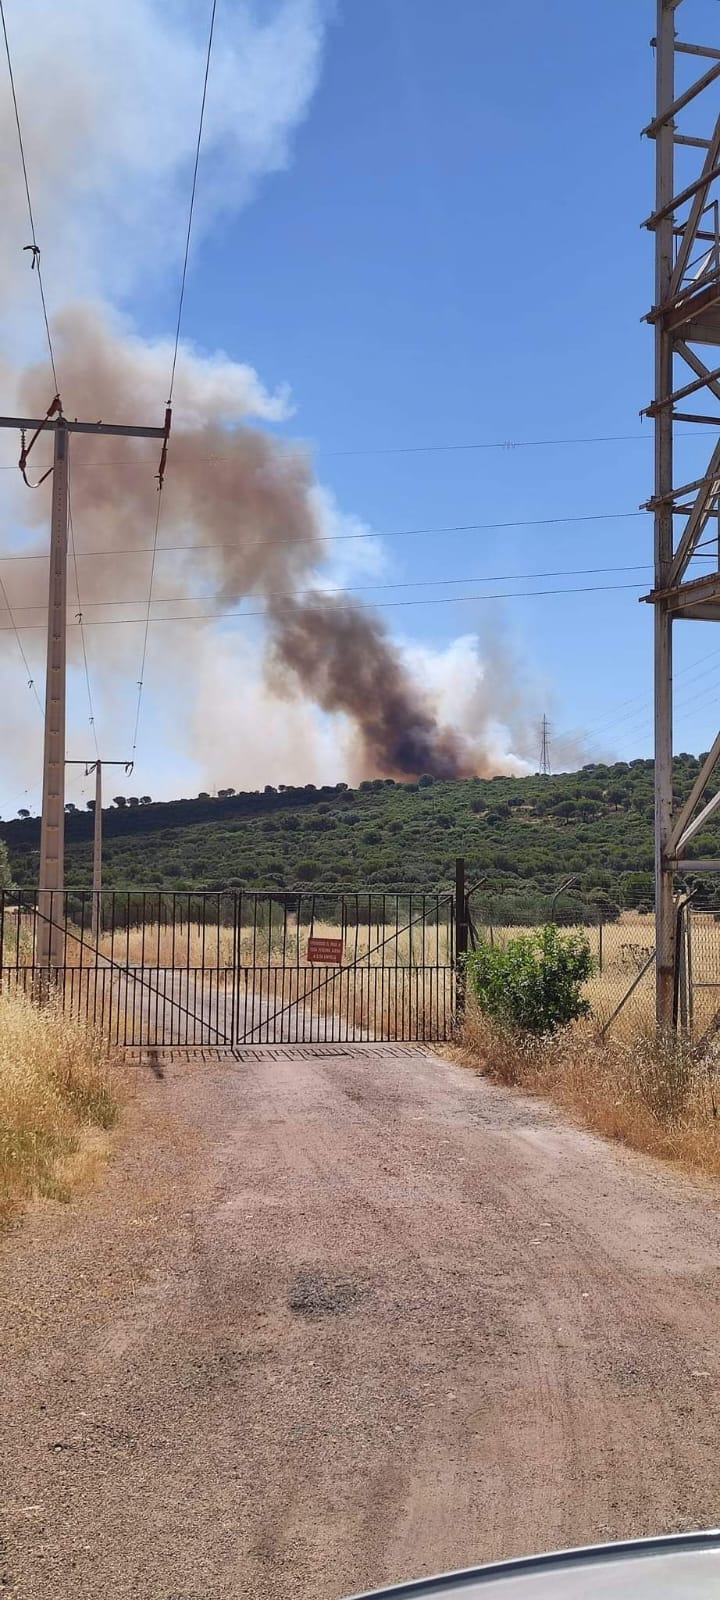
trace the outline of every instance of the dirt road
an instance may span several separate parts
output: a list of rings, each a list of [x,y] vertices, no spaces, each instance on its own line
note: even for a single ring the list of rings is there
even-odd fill
[[[581,1541],[707,1525],[720,1521],[720,1270],[720,1198],[565,1126],[542,1107],[495,1089],[473,1074],[418,1050],[319,1051],[262,1053],[245,1062],[171,1066],[163,1080],[143,1079],[104,1185],[72,1206],[36,1212],[0,1246],[3,1358],[0,1592],[25,1600],[333,1599],[363,1587],[472,1561]]]

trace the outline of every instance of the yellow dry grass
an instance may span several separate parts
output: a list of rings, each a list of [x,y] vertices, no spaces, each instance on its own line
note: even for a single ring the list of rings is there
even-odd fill
[[[218,922],[178,921],[175,926],[157,922],[103,931],[96,947],[101,957],[118,965],[169,969],[231,967],[236,954],[233,927]],[[404,966],[440,965],[450,961],[447,923],[417,922],[408,929],[400,916],[400,925],[380,922],[346,927],[343,934],[346,962],[367,959],[371,965]],[[276,907],[272,926],[240,927],[237,953],[239,966],[280,965],[305,965],[310,926],[289,912],[284,923]],[[28,917],[18,929],[17,920],[6,911],[3,939],[3,965],[9,968],[32,966],[35,956],[32,919]],[[66,929],[64,965],[69,968],[95,966],[97,955],[91,931],[69,922]],[[338,938],[343,932],[338,924],[316,920],[311,930],[315,936]]]
[[[100,953],[122,965],[174,968],[231,967],[234,957],[233,929],[225,925],[186,923],[175,928],[154,924],[103,934],[99,944]],[[430,925],[396,929],[395,924],[372,923],[371,928],[349,926],[343,934],[346,962],[364,959],[377,966],[415,966],[443,964],[450,960],[447,927]],[[280,965],[305,967],[310,927],[289,915],[284,928],[277,919],[270,930],[266,927],[240,928],[238,955],[240,966]],[[95,959],[93,943],[86,934],[83,949],[78,930],[73,930],[68,944],[68,963],[90,965]],[[312,934],[322,938],[340,938],[342,931],[340,925],[316,920]]]
[[[64,1014],[57,1002],[36,1003],[27,995],[19,991],[0,996],[0,1221],[4,1221],[22,1203],[36,1196],[66,1199],[74,1188],[91,1181],[105,1155],[102,1133],[113,1125],[118,1112],[118,1078],[103,1040],[88,1024]]]
[[[361,966],[342,976],[332,977],[328,983],[320,976],[317,996],[311,1008],[319,1016],[334,1013],[340,1020],[340,1034],[346,1026],[350,1037],[391,1040],[431,1039],[447,1036],[453,1027],[454,978],[449,967]]]
[[[232,966],[235,951],[232,927],[216,922],[178,921],[175,927],[157,922],[102,932],[98,947],[101,955],[119,964],[166,968]],[[411,927],[405,926],[401,911],[398,926],[393,922],[349,925],[343,931],[337,923],[316,920],[311,931],[319,937],[343,937],[346,963],[365,958],[369,965],[415,967],[450,964],[451,954],[447,912],[444,907],[438,924],[415,917]],[[596,965],[598,993],[606,996],[620,985],[628,985],[653,947],[653,918],[626,913],[615,923],[573,929],[587,936]],[[239,965],[282,964],[305,964],[310,926],[288,912],[284,922],[276,906],[271,927],[240,927],[238,952]],[[18,929],[15,917],[5,916],[3,965],[25,967],[33,963],[32,923],[28,920]],[[67,930],[66,966],[95,965],[96,954],[91,933],[70,923]],[[526,926],[498,926],[486,928],[478,921],[478,933],[502,945],[515,936],[533,931]],[[713,928],[720,962],[720,925]]]
[[[588,1129],[647,1154],[669,1160],[706,1176],[720,1177],[720,1085],[717,1081],[717,1059],[703,1056],[677,1036],[661,1042],[644,1026],[632,1036],[601,1038],[591,1024],[578,1025],[551,1040],[524,1039],[494,1027],[470,1003],[461,1041],[452,1054],[496,1080],[547,1098],[569,1112]]]

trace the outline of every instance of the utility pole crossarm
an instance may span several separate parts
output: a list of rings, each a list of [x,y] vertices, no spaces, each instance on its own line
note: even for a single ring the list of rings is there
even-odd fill
[[[68,433],[95,434],[117,437],[134,437],[158,439],[163,440],[167,435],[167,426],[153,427],[107,424],[100,422],[88,423],[62,418],[33,418],[0,416],[0,427],[18,431],[43,430],[52,430],[62,426]]]

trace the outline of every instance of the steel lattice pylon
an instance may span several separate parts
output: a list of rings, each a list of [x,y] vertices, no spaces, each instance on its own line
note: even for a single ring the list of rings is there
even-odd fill
[[[656,143],[656,203],[645,225],[655,233],[655,301],[649,316],[655,335],[655,393],[646,413],[655,420],[655,492],[649,506],[655,517],[655,571],[653,592],[646,598],[654,605],[656,942],[657,1020],[661,1029],[672,1026],[675,964],[674,876],[679,872],[720,869],[720,861],[689,860],[688,845],[720,802],[720,791],[703,804],[703,797],[720,758],[719,732],[683,807],[673,810],[673,731],[672,638],[675,619],[720,621],[720,404],[720,360],[711,348],[720,344],[720,11],[709,12],[702,0],[657,0],[656,74],[656,114],[644,133]],[[710,16],[715,37],[707,44],[692,37],[707,31]],[[687,38],[680,38],[675,27],[681,16]]]

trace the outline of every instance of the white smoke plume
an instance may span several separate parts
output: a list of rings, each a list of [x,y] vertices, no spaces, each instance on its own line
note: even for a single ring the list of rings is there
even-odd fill
[[[163,283],[177,265],[183,251],[210,7],[195,0],[122,0],[122,5],[98,4],[98,0],[8,0],[5,7],[43,266],[55,307],[66,299],[126,300],[140,280]],[[250,199],[259,181],[290,163],[293,136],[308,110],[320,74],[327,10],[323,0],[266,0],[261,6],[244,0],[225,0],[218,13],[203,138],[202,174],[194,226],[194,245],[223,214],[232,214]],[[8,332],[19,324],[22,338],[37,324],[36,289],[20,246],[28,242],[28,222],[9,87],[4,80],[0,100],[0,180],[3,202],[3,247],[0,257],[0,285]]]
[[[378,617],[324,590],[347,582],[357,564],[377,573],[385,561],[380,542],[363,538],[352,551],[333,542],[339,529],[355,528],[315,479],[308,456],[249,424],[279,422],[292,413],[289,391],[268,392],[254,370],[221,352],[204,353],[183,341],[178,358],[171,443],[153,590],[153,616],[214,617],[215,623],[161,623],[151,628],[143,734],[144,787],[161,794],[180,766],[204,783],[231,782],[236,786],[434,770],[441,775],[518,769],[523,719],[500,672],[466,640],[443,656],[397,646]],[[172,354],[171,339],[140,337],[127,314],[136,286],[150,276],[164,282],[180,261],[207,21],[193,4],[127,0],[121,9],[70,0],[60,9],[44,0],[7,8],[20,105],[33,106],[26,124],[26,144],[65,413],[101,420],[162,422]],[[261,8],[236,0],[224,6],[212,65],[195,239],[250,198],[258,182],[291,160],[292,137],[308,109],[320,70],[327,11],[321,0],[268,0]],[[128,744],[152,556],[158,447],[146,443],[73,437],[72,496],[79,583],[100,726]],[[0,97],[0,172],[6,223],[0,261],[7,406],[43,414],[52,394],[47,359],[41,350],[36,283],[22,248],[28,234],[9,97]],[[16,561],[1,570],[11,599],[34,676],[43,683],[45,561]],[[47,550],[48,486],[30,495],[2,472],[8,548],[28,553]],[[69,745],[88,746],[79,635],[72,636]],[[11,735],[6,754],[21,785],[35,759],[35,738]],[[8,677],[17,670],[16,640],[7,630],[0,635],[0,657]],[[242,606],[267,617],[229,628],[225,614]],[[33,462],[47,462],[49,447],[40,440]],[[129,615],[136,627],[111,626]],[[0,466],[10,460],[7,435]]]

